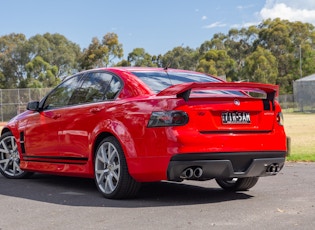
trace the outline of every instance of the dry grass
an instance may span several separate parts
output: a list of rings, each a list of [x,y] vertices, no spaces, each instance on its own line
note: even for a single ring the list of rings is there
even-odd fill
[[[313,113],[305,114],[307,113],[284,113],[285,130],[287,135],[291,138],[291,154],[288,160],[296,160],[315,161],[315,114]]]

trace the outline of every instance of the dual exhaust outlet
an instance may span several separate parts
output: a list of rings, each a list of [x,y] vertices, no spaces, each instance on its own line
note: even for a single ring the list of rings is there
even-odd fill
[[[203,170],[201,167],[197,166],[198,167],[189,167],[183,170],[180,176],[181,179],[193,180],[197,180],[201,178],[203,175]],[[266,165],[266,174],[271,175],[275,175],[279,173],[281,169],[281,168],[278,163],[272,163],[274,164]]]
[[[202,176],[203,172],[202,168],[200,167],[190,167],[183,170],[183,171],[180,177],[182,179],[198,179]]]
[[[268,166],[267,165],[266,173],[272,175],[276,175],[281,169],[279,165],[280,164],[275,163],[273,164],[272,164]]]

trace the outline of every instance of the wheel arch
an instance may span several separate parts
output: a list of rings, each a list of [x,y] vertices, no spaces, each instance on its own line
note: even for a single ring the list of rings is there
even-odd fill
[[[2,135],[6,133],[9,132],[13,133],[12,132],[9,128],[5,127],[4,127],[1,132],[1,136]]]
[[[97,148],[102,140],[105,138],[112,136],[116,138],[117,139],[112,133],[108,132],[101,132],[103,133],[99,133],[97,137],[95,139],[93,145],[92,151],[93,156],[93,158],[96,153],[97,149]]]
[[[130,132],[129,133],[131,127],[125,125],[122,121],[118,120],[113,120],[107,119],[98,126],[95,129],[94,134],[92,137],[93,143],[92,150],[92,154],[95,154],[97,148],[100,142],[105,138],[111,136],[115,137],[119,143],[123,150],[125,156],[127,160],[132,157],[136,157],[137,155],[134,139]]]

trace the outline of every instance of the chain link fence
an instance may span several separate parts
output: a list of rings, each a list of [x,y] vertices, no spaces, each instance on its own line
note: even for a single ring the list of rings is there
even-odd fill
[[[282,109],[292,109],[296,110],[297,106],[294,99],[294,95],[292,94],[288,94],[284,95],[279,95],[279,96],[278,100],[280,104]]]
[[[314,112],[315,110],[315,80],[313,81],[295,81],[293,85],[294,97],[296,104],[298,110],[304,112]]]
[[[51,89],[49,88],[26,88],[24,89],[0,89],[0,116],[1,122],[8,121],[13,117],[18,114],[26,110],[26,106],[28,102],[33,101],[39,100],[45,96]]]
[[[26,88],[24,89],[0,89],[0,121],[3,122],[9,121],[11,118],[22,112],[26,110],[26,106],[28,102],[42,99],[52,88]],[[310,85],[306,86],[302,85],[306,88],[295,89],[295,94],[284,95],[280,95],[278,99],[281,105],[282,109],[292,109],[300,111],[304,111],[307,109],[315,109],[315,81]],[[308,87],[311,90],[304,90]]]

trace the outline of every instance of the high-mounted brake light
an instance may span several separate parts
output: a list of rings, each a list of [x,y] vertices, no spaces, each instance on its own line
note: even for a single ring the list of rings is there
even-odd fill
[[[188,120],[188,114],[182,111],[158,111],[156,112],[152,112],[150,119],[148,123],[148,127],[157,127],[176,126],[181,126],[187,124]]]

